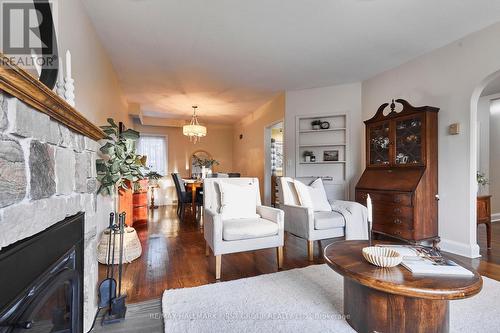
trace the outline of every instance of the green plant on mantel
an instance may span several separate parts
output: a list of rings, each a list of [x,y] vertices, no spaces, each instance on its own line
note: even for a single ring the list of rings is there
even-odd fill
[[[105,138],[107,141],[105,145],[100,148],[104,158],[96,160],[97,179],[100,183],[98,193],[106,194],[110,195],[120,188],[128,189],[127,182],[133,183],[144,178],[141,168],[145,168],[146,156],[136,155],[135,143],[139,136],[139,132],[129,129],[120,133],[118,127],[112,118],[107,118],[109,125],[100,127],[107,136]]]
[[[195,155],[192,155],[193,161],[194,166],[201,168],[201,167],[212,168],[213,165],[218,165],[220,164],[217,160],[209,158],[201,158]]]

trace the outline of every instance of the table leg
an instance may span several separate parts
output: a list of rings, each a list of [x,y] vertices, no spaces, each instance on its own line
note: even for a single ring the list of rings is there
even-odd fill
[[[380,291],[364,286],[349,278],[344,277],[344,314],[349,324],[358,332],[413,332],[418,333],[429,332],[449,332],[449,301],[445,300],[432,300],[391,294]]]
[[[192,211],[195,212],[196,208],[196,188],[194,185],[191,187],[192,191]]]

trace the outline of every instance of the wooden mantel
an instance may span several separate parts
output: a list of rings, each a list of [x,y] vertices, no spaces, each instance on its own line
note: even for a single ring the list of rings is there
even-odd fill
[[[8,93],[36,109],[48,115],[53,119],[79,133],[96,140],[102,139],[105,135],[102,130],[87,119],[64,100],[38,80],[21,68],[10,62],[8,57],[0,52],[0,89]]]

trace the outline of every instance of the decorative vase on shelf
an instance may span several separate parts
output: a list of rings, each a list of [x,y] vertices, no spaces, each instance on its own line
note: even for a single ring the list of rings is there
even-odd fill
[[[314,156],[310,156],[310,162],[315,162],[316,161],[316,157],[313,155]]]
[[[311,162],[311,156],[307,155],[309,156],[305,156],[305,162]]]
[[[202,174],[202,179],[205,179],[207,174],[207,170],[205,166],[202,166],[201,172]]]

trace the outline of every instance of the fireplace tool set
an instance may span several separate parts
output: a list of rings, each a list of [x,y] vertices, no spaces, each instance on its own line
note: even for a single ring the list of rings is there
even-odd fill
[[[107,232],[109,235],[107,253],[107,259],[106,278],[99,284],[99,298],[98,309],[91,330],[92,330],[98,315],[101,310],[106,309],[106,312],[102,320],[102,325],[110,324],[122,321],[125,317],[126,311],[126,294],[122,294],[122,281],[123,261],[125,222],[126,213],[124,212],[115,217],[115,213],[110,213],[109,224]],[[118,260],[115,260],[116,254],[118,250]],[[118,275],[118,282],[115,278],[115,275]],[[117,235],[118,237],[118,248],[117,245]],[[115,269],[115,265],[119,266]]]

